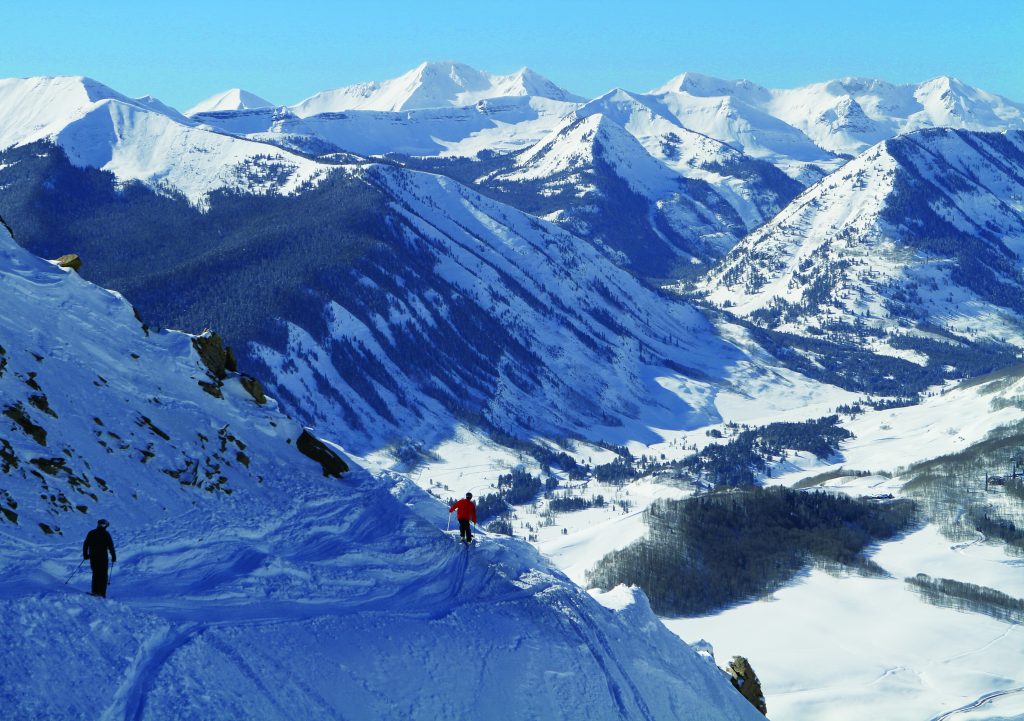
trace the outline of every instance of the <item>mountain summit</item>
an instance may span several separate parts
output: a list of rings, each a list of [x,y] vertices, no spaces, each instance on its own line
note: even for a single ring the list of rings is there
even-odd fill
[[[205,99],[186,111],[185,115],[190,117],[201,113],[261,109],[272,108],[273,104],[259,96],[239,88],[232,88]]]
[[[301,118],[322,113],[355,110],[398,111],[434,108],[471,106],[482,100],[504,97],[540,97],[559,101],[580,102],[584,99],[571,94],[528,68],[524,68],[510,75],[493,75],[454,61],[425,62],[392,80],[366,82],[321,92],[292,107],[293,112]]]

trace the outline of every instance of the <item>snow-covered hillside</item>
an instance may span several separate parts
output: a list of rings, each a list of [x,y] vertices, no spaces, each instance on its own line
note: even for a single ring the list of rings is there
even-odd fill
[[[800,333],[841,325],[870,328],[882,336],[900,333],[928,324],[960,336],[1023,344],[1021,314],[1024,309],[1017,292],[1024,251],[1024,135],[1019,130],[1003,134],[935,129],[915,132],[878,144],[802,194],[777,216],[745,239],[709,274],[703,286],[713,302],[774,328]]]
[[[0,406],[0,461],[3,465],[0,569],[7,580],[0,595],[5,622],[0,633],[0,684],[5,712],[19,718],[319,718],[510,719],[543,717],[552,709],[571,719],[760,719],[719,672],[658,624],[642,596],[620,589],[602,607],[520,542],[483,537],[474,548],[464,548],[442,530],[447,509],[410,485],[355,469],[338,479],[298,451],[302,429],[230,371],[220,380],[210,373],[186,334],[145,330],[124,300],[24,251],[0,232]],[[106,601],[81,593],[88,571],[64,582],[78,563],[81,538],[100,516],[108,518],[119,552]],[[474,696],[466,703],[467,678]]]
[[[181,194],[197,204],[213,191],[227,189],[253,193],[292,193],[322,177],[330,168],[273,146],[216,133],[198,127],[196,123],[152,98],[130,99],[89,78],[77,77],[36,78],[0,80],[0,148],[27,145],[43,139],[58,143],[75,165],[109,170],[121,181],[140,181],[152,187]]]

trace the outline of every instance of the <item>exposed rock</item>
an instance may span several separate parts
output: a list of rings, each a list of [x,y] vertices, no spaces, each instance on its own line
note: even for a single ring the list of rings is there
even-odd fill
[[[243,375],[240,379],[241,384],[246,391],[253,397],[256,403],[261,405],[266,403],[266,396],[262,385],[259,380],[252,377]]]
[[[349,468],[343,459],[319,439],[312,435],[309,431],[304,429],[296,443],[298,450],[321,465],[324,475],[340,478],[343,473],[348,472]]]
[[[734,656],[730,662],[726,670],[734,687],[759,711],[763,714],[768,714],[765,700],[759,680],[756,674],[746,658],[741,656]]]
[[[227,377],[227,371],[235,367],[235,361],[230,349],[226,349],[220,336],[213,331],[207,330],[200,335],[193,338],[192,342],[201,360],[215,378],[222,380]]]
[[[154,425],[151,420],[147,417],[139,415],[141,416],[135,421],[138,426],[147,428],[156,435],[166,441],[170,441],[170,436],[166,433]]]
[[[6,439],[0,437],[0,472],[7,473],[13,468],[15,469],[19,467],[19,462],[17,457],[14,452],[13,447]]]
[[[76,254],[66,254],[61,256],[54,261],[60,268],[69,268],[75,271],[80,271],[82,264],[80,256]]]
[[[33,423],[31,419],[20,402],[15,404],[8,406],[3,410],[3,415],[11,419],[28,435],[40,445],[45,446],[46,444],[47,434],[44,428]]]
[[[54,458],[38,458],[30,459],[29,463],[40,469],[45,473],[52,476],[65,469],[65,461],[59,457]]]
[[[3,217],[0,217],[0,223],[7,231],[10,235],[13,240],[16,237],[12,228],[6,221]]]
[[[199,381],[198,383],[203,390],[212,396],[219,399],[223,398],[219,383],[211,383],[203,381]]]
[[[59,416],[50,408],[47,397],[41,394],[39,395],[33,395],[28,398],[28,402],[39,410],[55,418]]]
[[[237,362],[232,349],[230,346],[225,346],[225,352],[224,365],[226,370],[230,372],[238,372]]]

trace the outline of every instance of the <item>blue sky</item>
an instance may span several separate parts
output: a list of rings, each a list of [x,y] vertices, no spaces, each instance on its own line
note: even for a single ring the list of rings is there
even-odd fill
[[[291,104],[317,91],[360,81],[393,77],[426,60],[455,59],[494,73],[507,73],[527,65],[573,92],[591,97],[616,86],[643,92],[686,70],[732,79],[744,78],[769,86],[786,87],[848,75],[880,77],[896,82],[914,82],[945,74],[1024,103],[1024,0],[932,0],[778,1],[722,0],[606,2],[507,0],[420,0],[413,2],[223,1],[129,2],[94,0],[88,2],[3,0],[4,31],[0,46],[0,76],[87,74],[131,96],[151,94],[180,109],[221,90],[239,85],[277,104]]]

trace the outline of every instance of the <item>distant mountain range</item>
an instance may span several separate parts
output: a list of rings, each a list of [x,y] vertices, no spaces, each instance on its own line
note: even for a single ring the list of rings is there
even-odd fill
[[[1015,286],[1020,271],[1021,105],[945,78],[910,87],[850,79],[784,91],[686,73],[647,94],[616,90],[586,102],[527,70],[496,77],[456,63],[427,63],[400,78],[327,92],[290,108],[271,106],[242,90],[228,91],[183,115],[151,98],[131,99],[85,77],[0,80],[0,208],[25,246],[47,257],[77,249],[86,257],[85,276],[128,294],[149,322],[198,330],[209,324],[221,330],[249,363],[264,369],[273,392],[299,417],[362,449],[445,432],[459,419],[514,434],[616,435],[615,426],[646,427],[656,415],[679,426],[715,418],[714,393],[787,365],[828,383],[892,392],[909,372],[908,393],[945,377],[997,366],[1024,343]],[[769,333],[750,345],[722,342],[720,329],[733,321]],[[657,286],[678,289],[726,314],[713,317]],[[830,355],[827,365],[792,356],[794,337],[814,356]],[[945,348],[974,355],[950,364]],[[842,367],[848,353],[856,356],[856,373]],[[672,393],[650,378],[673,377]]]

